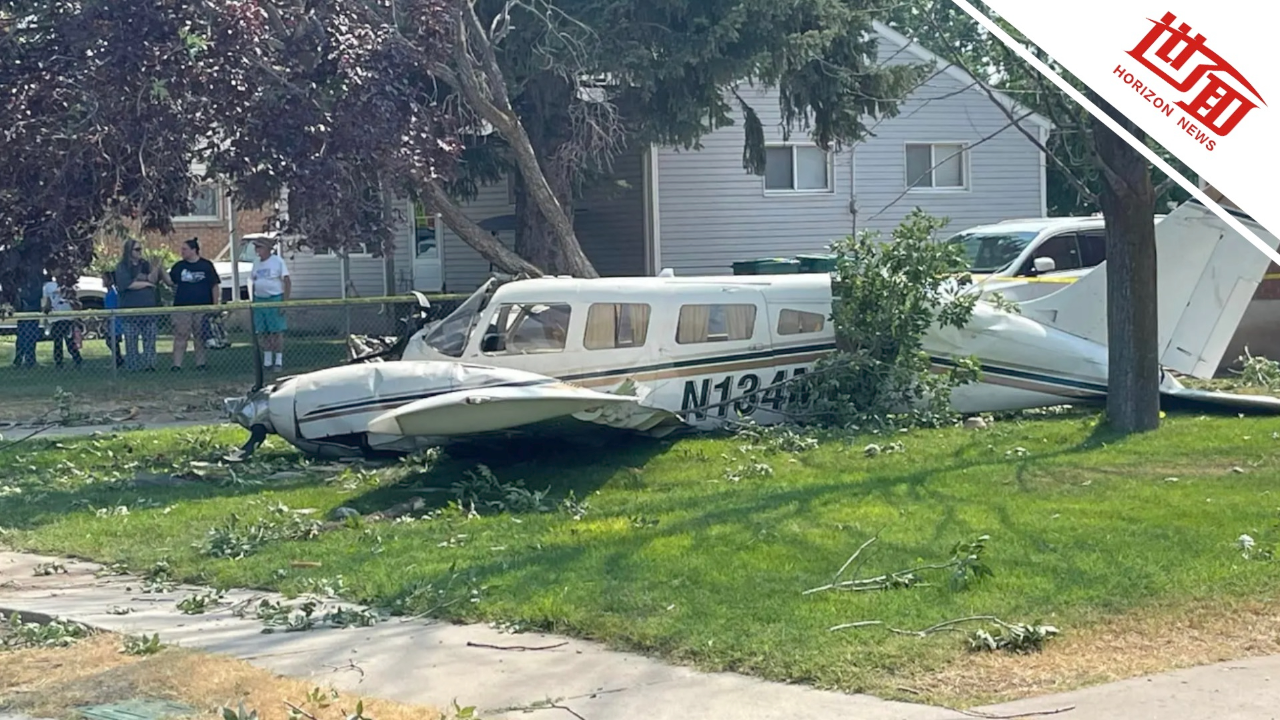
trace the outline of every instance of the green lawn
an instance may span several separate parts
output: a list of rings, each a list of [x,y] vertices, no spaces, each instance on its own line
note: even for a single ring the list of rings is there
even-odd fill
[[[0,386],[5,403],[0,403],[0,420],[26,418],[53,406],[52,400],[57,388],[74,395],[77,401],[91,405],[107,403],[149,402],[161,407],[172,403],[175,392],[217,400],[230,389],[243,391],[252,386],[260,357],[254,352],[249,334],[233,334],[231,347],[207,351],[207,371],[194,371],[195,359],[189,344],[182,374],[172,372],[172,336],[157,337],[157,372],[131,372],[115,367],[105,342],[100,339],[86,340],[82,349],[83,365],[77,369],[68,354],[61,369],[53,365],[53,342],[43,341],[37,345],[37,368],[20,368],[13,366],[15,336],[0,336]],[[346,361],[346,343],[329,337],[286,337],[285,353],[286,371],[293,373],[338,365]]]
[[[984,431],[918,431],[888,438],[832,439],[804,451],[748,450],[744,439],[689,438],[678,442],[615,444],[606,452],[568,448],[489,463],[499,480],[550,489],[551,512],[469,514],[447,508],[410,523],[385,522],[338,528],[311,540],[271,541],[239,560],[210,558],[197,546],[235,514],[245,524],[287,508],[328,511],[343,504],[368,513],[421,495],[433,509],[443,507],[476,459],[449,458],[420,473],[412,463],[343,471],[331,466],[300,467],[296,453],[275,438],[232,480],[225,470],[201,465],[244,438],[233,429],[155,432],[17,446],[7,452],[0,496],[0,523],[11,546],[124,563],[139,573],[164,558],[187,580],[298,591],[341,575],[347,598],[413,613],[429,611],[453,619],[498,621],[577,635],[703,667],[889,696],[961,702],[990,697],[989,687],[942,691],[929,685],[929,675],[966,661],[962,636],[902,637],[874,627],[830,632],[832,625],[874,619],[912,630],[962,616],[992,614],[1011,622],[1048,622],[1063,630],[1047,651],[1114,619],[1191,607],[1226,610],[1233,601],[1273,597],[1280,587],[1277,564],[1243,558],[1234,543],[1243,532],[1273,544],[1280,442],[1274,420],[1170,416],[1158,433],[1112,442],[1096,433],[1092,416],[1002,422]],[[921,575],[933,585],[881,592],[801,594],[828,581],[856,548],[878,533],[857,571],[862,578],[948,558],[953,543],[989,534],[985,558],[995,575],[960,592],[947,587],[945,574]],[[137,474],[194,470],[204,476],[178,487],[131,483]],[[576,514],[558,504],[570,490],[588,506]],[[864,449],[871,441],[903,450],[870,455]],[[297,569],[293,561],[320,561],[319,569]],[[221,542],[247,536],[241,530],[217,536]]]

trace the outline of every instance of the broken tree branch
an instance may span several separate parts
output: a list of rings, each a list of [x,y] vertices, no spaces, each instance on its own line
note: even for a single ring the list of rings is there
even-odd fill
[[[540,651],[554,649],[568,645],[567,641],[549,645],[541,646],[525,646],[521,645],[503,646],[467,641],[467,647],[491,649],[503,651]]]
[[[831,627],[828,631],[834,631],[874,626],[881,626],[895,634],[914,636],[923,638],[935,633],[946,631],[952,632],[959,631],[955,626],[963,623],[977,621],[986,621],[995,623],[1004,627],[1013,627],[1011,625],[1002,621],[996,616],[972,616],[950,620],[917,631],[897,629],[887,625],[884,621],[876,620],[862,621],[844,624]]]
[[[303,717],[308,718],[308,720],[319,720],[316,716],[302,709],[296,705],[288,701],[283,701],[283,704],[289,708],[293,712]]]
[[[1075,709],[1076,705],[1070,705],[1045,711],[1035,711],[1023,713],[1007,714],[997,714],[966,710],[955,708],[947,708],[947,709],[966,715],[987,720],[1017,720],[1021,718],[1054,715],[1064,713]]]

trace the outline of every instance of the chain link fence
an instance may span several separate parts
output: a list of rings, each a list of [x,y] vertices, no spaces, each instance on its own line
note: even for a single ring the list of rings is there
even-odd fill
[[[88,425],[218,419],[223,397],[243,394],[255,384],[266,350],[265,335],[254,336],[254,309],[278,310],[284,319],[282,366],[265,370],[267,378],[281,374],[296,374],[343,364],[351,359],[351,336],[396,337],[411,329],[421,308],[414,294],[402,296],[337,300],[303,300],[269,304],[242,302],[213,306],[13,314],[0,319],[0,426],[59,424]],[[428,295],[427,322],[442,319],[465,299],[466,295]],[[190,339],[179,342],[185,328]]]

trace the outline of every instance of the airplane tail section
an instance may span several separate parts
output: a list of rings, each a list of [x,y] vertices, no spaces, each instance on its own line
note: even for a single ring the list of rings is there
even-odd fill
[[[1156,225],[1160,359],[1162,366],[1184,374],[1202,378],[1212,378],[1246,310],[1271,263],[1268,258],[1206,206],[1194,199],[1185,202]],[[1026,317],[1097,343],[1107,345],[1106,262],[1060,291],[1019,304]],[[1273,249],[1280,245],[1279,240],[1224,198],[1221,205]]]

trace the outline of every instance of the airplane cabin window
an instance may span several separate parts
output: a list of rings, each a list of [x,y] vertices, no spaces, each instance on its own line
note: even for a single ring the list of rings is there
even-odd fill
[[[826,316],[822,314],[788,309],[783,309],[780,313],[777,328],[778,335],[789,335],[815,333],[820,332],[825,326]]]
[[[505,304],[499,307],[481,341],[481,351],[487,354],[525,354],[559,352],[565,349],[571,312],[569,304]]]
[[[597,303],[589,306],[584,337],[584,347],[589,350],[643,347],[646,341],[651,307],[646,304],[625,304]]]
[[[680,344],[690,344],[750,340],[753,335],[757,312],[756,306],[748,304],[708,304],[704,305],[685,305],[681,307],[678,321],[676,342]]]

